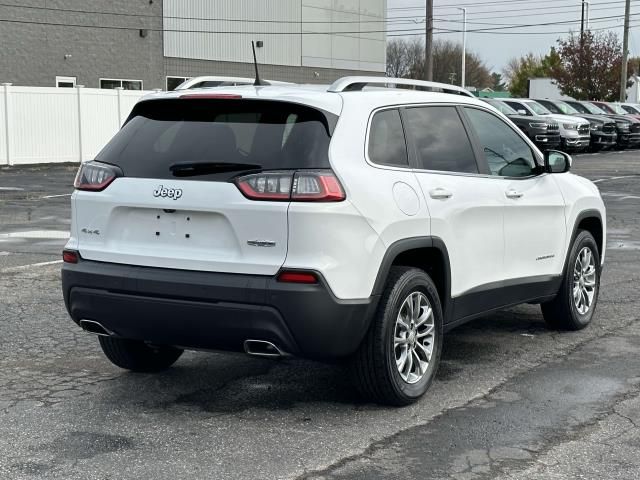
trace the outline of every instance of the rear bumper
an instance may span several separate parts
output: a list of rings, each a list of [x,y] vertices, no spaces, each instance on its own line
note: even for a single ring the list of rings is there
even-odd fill
[[[198,349],[242,351],[246,339],[270,341],[286,353],[316,359],[329,359],[347,356],[356,350],[365,334],[377,305],[377,296],[364,300],[345,301],[336,299],[323,279],[316,285],[287,284],[276,282],[275,277],[188,271],[132,266],[81,260],[76,264],[64,264],[62,271],[62,288],[67,309],[73,321],[88,320],[97,321],[118,337],[141,340],[156,344]]]

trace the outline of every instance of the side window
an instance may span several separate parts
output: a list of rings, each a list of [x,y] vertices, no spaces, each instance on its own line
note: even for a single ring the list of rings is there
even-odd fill
[[[487,112],[472,108],[464,108],[482,146],[492,175],[510,177],[523,177],[535,174],[536,168],[536,162],[533,152],[527,143],[501,119]]]
[[[479,173],[478,167],[472,147],[463,124],[455,107],[451,106],[434,106],[409,108],[405,110],[408,130],[415,143],[419,168],[429,170],[468,173]]]
[[[528,109],[524,107],[525,106],[517,102],[509,101],[505,101],[506,105],[507,104],[517,111],[519,115],[523,111],[525,112],[524,115],[528,116],[532,116]]]
[[[375,114],[372,120],[369,136],[368,154],[371,161],[377,164],[390,165],[404,167],[408,167],[408,158],[406,142],[399,111],[395,109],[381,111]]]

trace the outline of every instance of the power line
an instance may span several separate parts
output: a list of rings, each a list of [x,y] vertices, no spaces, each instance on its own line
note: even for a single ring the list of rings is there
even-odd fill
[[[109,16],[179,20],[214,21],[227,22],[293,24],[344,24],[377,23],[398,23],[424,20],[425,16],[400,16],[377,20],[331,20],[327,21],[317,20],[281,20],[259,19],[216,18],[181,16],[113,12],[49,7],[40,7],[29,5],[20,5],[0,3],[0,7],[16,8],[30,10]],[[495,11],[475,12],[474,19],[506,18],[502,15],[491,17],[477,17],[477,14],[518,12],[533,11],[540,11],[547,12],[552,9],[566,9],[572,5],[558,5],[554,6],[537,7]],[[489,4],[511,4],[516,1],[529,2],[533,0],[490,1]],[[620,4],[624,4],[625,0],[599,2],[598,6]],[[550,0],[539,2],[531,2],[538,5],[542,3],[557,3],[557,0]],[[458,13],[443,13],[439,16],[454,16]],[[437,6],[433,8],[456,8],[458,7]],[[409,8],[414,9],[414,7],[398,7],[402,8]],[[486,5],[486,3],[478,3],[478,5]],[[567,14],[574,10],[567,10]],[[387,10],[394,10],[393,7]]]
[[[493,1],[484,2],[458,3],[452,6],[446,5],[435,6],[436,9],[452,9],[462,7],[497,7],[506,4],[517,4],[526,3],[541,4],[558,3],[559,0],[542,0],[538,1],[534,0],[491,0]],[[422,6],[418,6],[414,7],[391,7],[387,9],[391,11],[410,10],[415,10],[422,9]],[[567,2],[571,0],[563,0]]]
[[[529,35],[533,36],[548,35],[564,35],[572,33],[574,32],[571,30],[565,30],[561,31],[533,32],[505,32],[497,31],[493,32],[481,31],[475,33],[482,34],[505,35]],[[393,33],[386,36],[391,37],[400,37],[423,36],[425,35],[422,33]],[[434,34],[441,34],[460,33],[463,31],[461,30],[446,29],[436,28]],[[618,25],[614,25],[610,26],[607,26],[595,29],[589,29],[593,32],[610,30]],[[640,23],[636,24],[630,25],[631,28],[640,27]]]
[[[517,18],[522,17],[521,13],[513,15],[485,16],[479,16],[475,13],[472,17],[477,20],[503,19],[506,18]],[[527,13],[527,17],[546,16],[549,14],[548,10],[554,7],[550,7],[546,8],[541,8],[542,12],[538,13]],[[574,7],[573,9],[553,12],[555,14],[573,13],[577,10]],[[605,7],[601,8],[592,8],[590,12],[599,11],[603,11],[605,10],[610,11],[612,7]],[[442,17],[436,17],[436,20],[441,21],[448,21],[452,22],[456,20],[449,20]],[[624,0],[617,2],[607,2],[610,3],[616,3],[614,4],[624,3]],[[479,22],[473,22],[469,21],[468,23],[475,23],[479,24]],[[598,5],[604,5],[603,3]]]

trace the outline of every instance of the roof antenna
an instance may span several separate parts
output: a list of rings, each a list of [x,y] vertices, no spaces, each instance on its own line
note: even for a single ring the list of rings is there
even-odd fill
[[[254,63],[255,71],[255,80],[253,85],[256,86],[262,86],[269,85],[269,83],[268,82],[264,82],[260,79],[257,60],[256,56],[255,47],[255,43],[256,42],[252,41],[252,47]]]

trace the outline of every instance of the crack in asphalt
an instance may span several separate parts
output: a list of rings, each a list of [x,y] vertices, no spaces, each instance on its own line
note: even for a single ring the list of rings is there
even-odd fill
[[[449,414],[466,409],[480,401],[490,403],[494,401],[491,397],[497,392],[503,389],[507,384],[516,383],[536,369],[555,363],[564,363],[568,361],[570,356],[580,350],[586,345],[597,339],[615,338],[624,330],[637,323],[640,318],[633,319],[609,331],[598,337],[593,336],[569,347],[563,351],[551,355],[527,369],[507,378],[484,393],[471,398],[464,404],[444,410],[428,420],[398,431],[386,437],[376,440],[360,453],[345,457],[323,468],[309,471],[297,476],[295,480],[319,480],[331,477],[331,473],[359,460],[368,459],[373,459],[375,454],[379,451],[394,443],[394,440],[413,430],[430,425]],[[617,404],[636,395],[639,391],[638,389],[613,397],[617,399],[605,415],[594,417],[591,421],[583,422],[575,417],[575,423],[586,428],[596,424],[603,418],[615,413],[622,416],[614,410]],[[566,436],[557,439],[556,443],[550,442],[546,450],[530,450],[534,452],[540,452],[540,455],[556,446],[558,443],[562,443]],[[630,418],[625,417],[629,421],[635,425]]]

